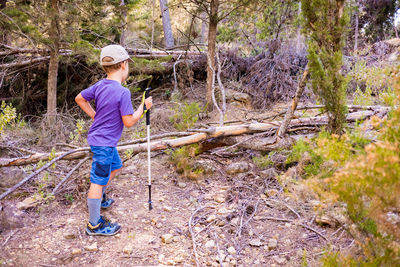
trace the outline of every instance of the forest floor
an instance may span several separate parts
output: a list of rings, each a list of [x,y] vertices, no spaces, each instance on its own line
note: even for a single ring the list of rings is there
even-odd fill
[[[86,192],[76,193],[71,201],[51,201],[38,207],[16,212],[23,222],[18,228],[8,229],[1,232],[0,249],[0,263],[10,266],[161,266],[167,265],[194,266],[198,262],[199,266],[320,266],[320,258],[328,251],[347,250],[354,245],[353,239],[342,229],[335,225],[321,224],[318,211],[321,203],[311,197],[312,193],[300,183],[288,190],[279,184],[276,172],[283,174],[294,169],[278,171],[273,168],[264,170],[255,165],[248,153],[234,154],[228,158],[203,153],[196,158],[212,170],[197,180],[189,180],[177,174],[167,154],[153,152],[152,164],[153,190],[153,210],[148,211],[147,166],[147,156],[142,153],[125,162],[125,166],[110,187],[107,194],[116,201],[111,208],[102,212],[108,218],[123,225],[121,232],[114,237],[91,237],[84,234],[87,221]],[[86,163],[70,186],[84,184],[86,189],[90,164]],[[239,118],[254,111],[246,108],[237,109],[230,104],[227,120]],[[2,202],[4,209],[15,207],[23,198],[14,196]],[[156,101],[155,107],[161,109],[163,104]],[[209,120],[218,121],[214,115]]]

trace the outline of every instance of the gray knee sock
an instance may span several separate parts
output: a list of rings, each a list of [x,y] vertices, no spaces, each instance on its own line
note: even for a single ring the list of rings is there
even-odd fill
[[[101,203],[101,199],[96,199],[88,198],[87,201],[89,213],[89,221],[92,225],[93,226],[97,225],[98,222],[100,218],[100,211]]]

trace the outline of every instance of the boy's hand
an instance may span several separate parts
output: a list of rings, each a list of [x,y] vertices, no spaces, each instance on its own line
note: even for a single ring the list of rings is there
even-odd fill
[[[145,104],[147,110],[149,110],[152,106],[153,105],[152,102],[152,98],[151,96],[149,97],[144,100],[144,104]]]

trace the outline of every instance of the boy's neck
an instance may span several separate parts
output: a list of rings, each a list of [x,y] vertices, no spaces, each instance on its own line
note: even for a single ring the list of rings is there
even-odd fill
[[[121,85],[122,81],[122,77],[123,78],[120,72],[118,71],[108,74],[107,75],[106,79],[111,80],[113,80],[119,82]]]

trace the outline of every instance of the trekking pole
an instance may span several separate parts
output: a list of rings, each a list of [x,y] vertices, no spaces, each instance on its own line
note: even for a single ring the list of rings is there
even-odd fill
[[[148,162],[148,180],[149,198],[148,202],[149,206],[149,210],[152,210],[151,191],[151,166],[150,147],[150,110],[145,111],[147,110],[146,105],[144,105],[144,110],[146,113],[146,117],[147,137],[147,142]],[[151,89],[149,86],[145,91],[145,99],[149,97],[149,94]]]

